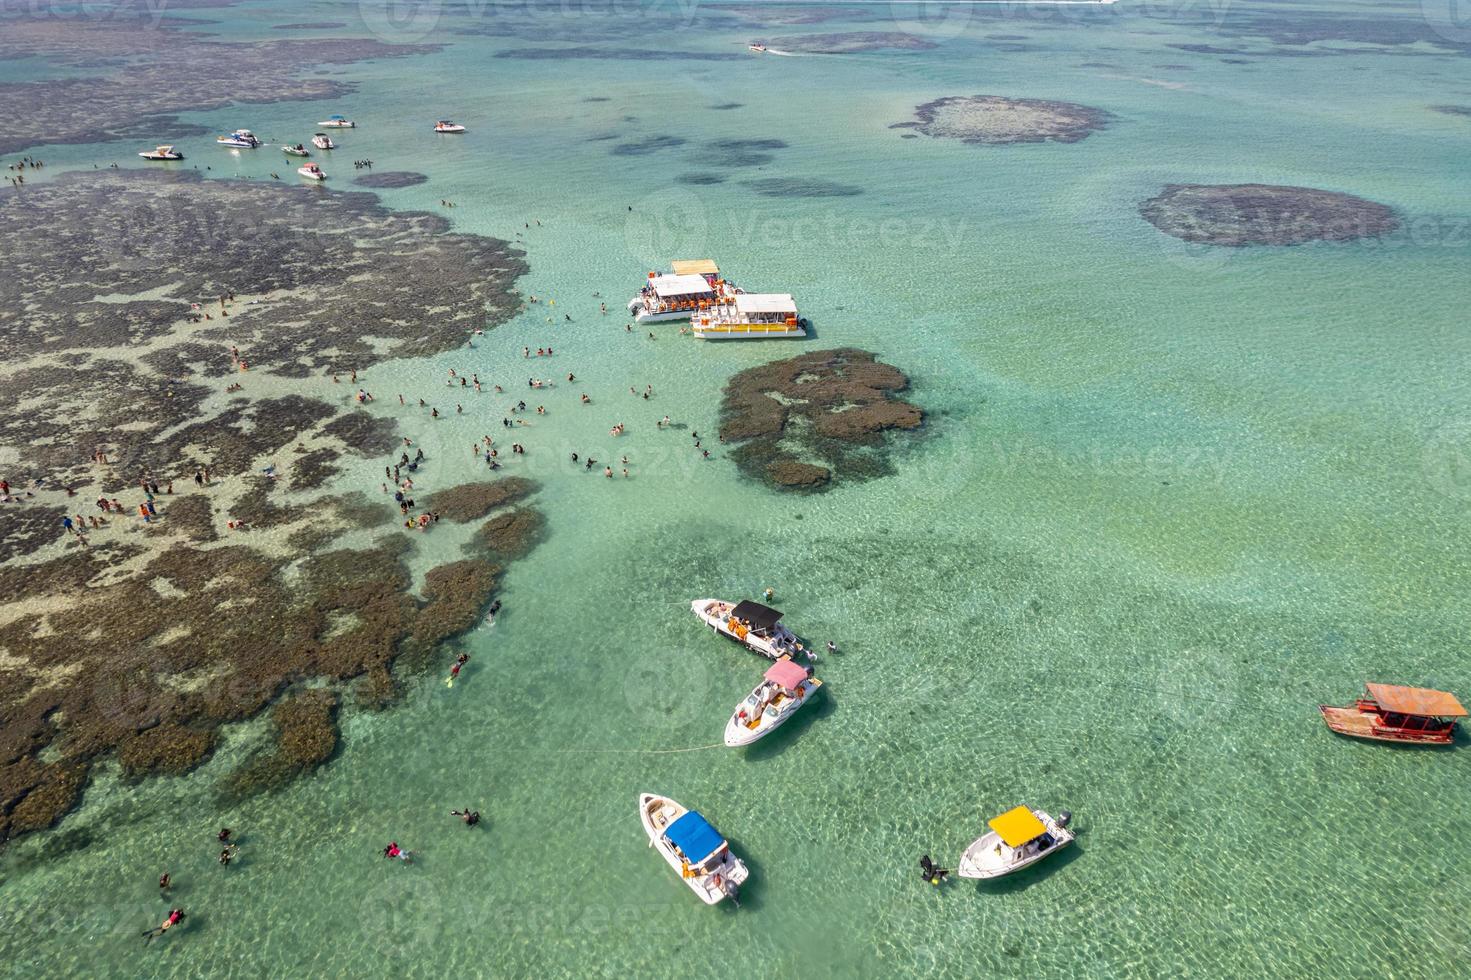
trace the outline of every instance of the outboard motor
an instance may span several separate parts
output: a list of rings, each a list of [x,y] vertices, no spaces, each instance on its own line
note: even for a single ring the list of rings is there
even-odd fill
[[[1056,821],[1060,828],[1066,828],[1071,822],[1072,816],[1069,811],[1059,811]]]

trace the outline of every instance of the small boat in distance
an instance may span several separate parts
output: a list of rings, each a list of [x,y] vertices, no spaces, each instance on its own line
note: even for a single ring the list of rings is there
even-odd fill
[[[330,150],[336,148],[337,144],[325,133],[315,133],[311,141],[317,148],[324,150]]]
[[[299,143],[295,145],[283,145],[281,148],[286,155],[304,157],[310,156],[310,153],[305,148],[303,144]]]
[[[258,138],[248,129],[239,129],[226,136],[217,137],[217,143],[221,145],[238,148],[255,148],[260,146],[262,141]]]
[[[439,133],[456,134],[466,132],[466,128],[449,120],[439,120],[434,126],[434,132]]]
[[[297,170],[298,174],[309,179],[319,181],[325,180],[326,175],[316,163],[308,163]]]
[[[779,622],[783,613],[748,599],[734,604],[723,600],[707,598],[691,601],[692,612],[715,631],[737,641],[753,651],[775,661],[785,656],[802,654],[805,648],[795,635]]]
[[[326,128],[355,128],[355,122],[347,119],[343,115],[334,114],[325,121],[319,122],[319,126]]]
[[[752,744],[773,731],[788,720],[822,686],[822,682],[813,676],[811,670],[794,663],[789,656],[784,656],[766,671],[761,682],[735,710],[725,729],[724,740],[727,746],[736,747]]]
[[[1452,694],[1429,689],[1370,683],[1365,686],[1369,697],[1357,699],[1351,707],[1318,706],[1330,730],[1346,736],[1381,741],[1444,745],[1453,743],[1457,718],[1466,717],[1468,712]]]
[[[639,798],[640,819],[651,844],[680,875],[687,885],[708,905],[714,905],[728,897],[734,900],[740,886],[749,875],[746,865],[732,854],[726,841],[699,812],[688,809],[670,798],[644,792]]]
[[[806,336],[806,321],[799,316],[795,302],[791,294],[767,294],[739,293],[721,299],[700,310],[691,320],[692,332],[697,338],[711,340],[801,338]]]
[[[965,851],[956,869],[960,877],[974,879],[993,879],[1016,872],[1060,850],[1074,840],[1074,834],[1067,829],[1072,817],[1067,811],[1061,811],[1056,820],[1042,810],[1034,810],[1026,806],[1019,806],[987,822],[992,831],[973,842]]]
[[[748,45],[748,50],[754,53],[765,53],[767,50],[767,46],[760,43],[753,43]]]
[[[148,151],[141,151],[138,155],[143,158],[149,160],[171,161],[184,159],[184,155],[175,149],[173,145],[158,145],[155,149]]]

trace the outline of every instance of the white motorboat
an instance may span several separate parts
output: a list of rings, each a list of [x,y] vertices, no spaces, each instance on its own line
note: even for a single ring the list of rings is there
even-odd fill
[[[822,682],[813,676],[811,670],[794,663],[790,657],[783,657],[766,671],[760,684],[736,708],[725,729],[724,738],[726,746],[737,747],[752,744],[782,725],[822,686]]]
[[[711,259],[674,261],[670,273],[650,272],[639,294],[628,302],[628,312],[640,323],[691,319],[723,298],[737,292],[734,286],[721,280],[718,267]]]
[[[650,842],[692,890],[708,905],[715,905],[727,897],[735,899],[740,885],[747,879],[749,872],[745,864],[732,854],[727,842],[700,813],[688,809],[670,798],[644,792],[639,798],[640,819]]]
[[[330,150],[336,148],[337,144],[325,133],[315,133],[311,141],[315,147],[324,150]]]
[[[799,316],[793,297],[789,294],[738,293],[721,299],[698,312],[691,320],[692,332],[697,338],[711,340],[798,338],[806,337],[806,321]]]
[[[748,648],[774,661],[786,656],[799,656],[805,654],[805,647],[793,633],[780,623],[781,612],[750,600],[744,600],[735,604],[723,600],[707,598],[692,601],[691,608],[695,615],[717,632],[741,643]]]
[[[158,145],[155,149],[148,151],[142,151],[137,155],[148,160],[172,161],[184,159],[184,155],[175,149],[173,145]]]
[[[754,53],[765,53],[767,50],[767,46],[759,43],[748,44],[748,50]]]
[[[355,128],[355,122],[347,119],[343,116],[338,114],[334,114],[327,120],[319,122],[319,126],[326,128]]]
[[[255,148],[261,145],[262,141],[258,138],[248,129],[239,129],[226,136],[217,137],[217,143],[224,146],[239,148]]]
[[[448,120],[441,120],[436,122],[434,128],[434,132],[438,133],[455,134],[467,132],[465,127]]]
[[[1073,842],[1075,835],[1067,828],[1072,816],[1066,811],[1061,811],[1056,819],[1045,812],[1024,806],[1019,806],[987,822],[992,831],[973,842],[965,851],[956,869],[960,877],[975,879],[993,879],[1019,871],[1056,852]]]
[[[303,144],[298,143],[294,145],[283,145],[281,148],[286,155],[302,157],[310,157],[310,152],[306,150]]]
[[[325,180],[326,176],[325,174],[316,163],[308,163],[297,170],[298,174],[306,178],[317,181]]]

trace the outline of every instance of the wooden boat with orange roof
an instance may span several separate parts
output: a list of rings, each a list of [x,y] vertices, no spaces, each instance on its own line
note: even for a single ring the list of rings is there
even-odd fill
[[[1319,706],[1329,728],[1342,735],[1380,741],[1443,745],[1452,743],[1458,718],[1467,717],[1467,711],[1452,694],[1429,689],[1370,683],[1365,685],[1369,697],[1358,699],[1349,707]]]

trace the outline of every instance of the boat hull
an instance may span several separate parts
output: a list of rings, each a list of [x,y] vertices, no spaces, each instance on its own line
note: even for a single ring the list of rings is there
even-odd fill
[[[683,873],[683,859],[663,839],[664,829],[688,811],[686,807],[669,798],[644,792],[639,798],[639,811],[641,823],[652,848],[657,851],[693,892],[707,905],[717,905],[730,895],[724,884],[729,883],[732,891],[748,878],[748,868],[727,851],[727,857],[718,873],[685,877]]]
[[[956,868],[956,873],[959,877],[978,880],[988,880],[1008,876],[1033,865],[1061,850],[1073,842],[1074,834],[1057,823],[1051,816],[1040,810],[1034,810],[1055,842],[1048,848],[1015,859],[1013,850],[1002,843],[998,834],[992,831],[973,842],[966,850]]]
[[[806,704],[812,700],[813,696],[822,686],[822,682],[814,677],[810,677],[799,686],[799,696],[790,700],[787,706],[769,719],[764,711],[758,723],[754,728],[741,720],[739,713],[745,702],[737,706],[725,728],[724,740],[727,747],[741,747],[752,744],[772,733],[787,722]],[[753,696],[759,692],[762,684],[752,691]]]
[[[708,598],[691,601],[691,609],[698,618],[717,633],[772,661],[778,660],[783,656],[792,655],[797,651],[779,648],[767,638],[750,632],[743,638],[730,630],[723,615],[735,604]],[[718,607],[724,606],[724,611],[713,611]]]
[[[671,321],[687,320],[691,319],[691,310],[673,310],[658,313],[638,312],[634,313],[634,322],[641,324]]]
[[[740,324],[718,325],[694,325],[693,332],[697,338],[707,340],[753,340],[806,338],[806,330],[800,326],[756,324]]]
[[[1328,727],[1336,733],[1349,737],[1373,741],[1440,746],[1451,745],[1454,739],[1454,725],[1448,725],[1443,730],[1429,731],[1417,731],[1385,726],[1379,723],[1379,716],[1374,713],[1361,711],[1354,707],[1340,707],[1320,705],[1319,709]]]

